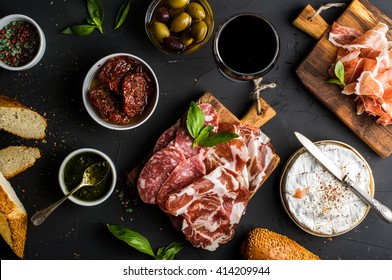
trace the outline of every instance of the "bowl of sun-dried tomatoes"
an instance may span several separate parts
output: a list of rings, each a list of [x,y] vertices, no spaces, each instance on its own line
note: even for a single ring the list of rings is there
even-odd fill
[[[158,103],[159,95],[159,86],[157,78],[151,67],[142,59],[134,55],[126,53],[116,53],[104,57],[97,61],[89,70],[84,80],[82,92],[84,105],[90,116],[99,124],[107,128],[117,130],[127,130],[139,126],[148,120],[153,113]]]

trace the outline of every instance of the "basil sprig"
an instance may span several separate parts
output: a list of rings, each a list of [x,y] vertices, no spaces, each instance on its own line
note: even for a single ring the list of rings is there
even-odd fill
[[[121,6],[116,17],[115,24],[114,30],[115,29],[117,29],[122,25],[126,18],[129,12],[130,8],[130,0],[125,0]]]
[[[156,253],[152,250],[150,243],[146,237],[132,230],[122,226],[118,225],[113,225],[107,224],[107,227],[114,236],[128,244],[128,245],[141,252],[149,255],[156,260],[170,260],[174,259],[175,255],[184,248],[185,244],[184,242],[174,242],[166,246],[158,248]]]
[[[96,28],[103,34],[103,29],[104,11],[103,6],[101,0],[87,0],[87,7],[90,18],[86,19],[87,24],[76,25],[65,28],[61,33],[64,34],[84,36],[91,34]],[[124,22],[129,12],[130,8],[130,0],[125,0],[121,6],[116,17],[114,30],[115,29],[119,28]]]
[[[344,86],[346,85],[344,79],[344,67],[343,63],[339,60],[336,64],[334,70],[335,76],[336,74],[337,79],[329,79],[327,82],[339,85]]]
[[[202,110],[197,106],[195,102],[192,101],[189,108],[187,116],[186,123],[188,131],[193,138],[193,148],[200,144],[205,147],[212,147],[223,143],[239,137],[240,136],[236,134],[231,132],[221,132],[211,135],[212,129],[213,131],[213,126],[209,125],[204,127],[204,114]]]

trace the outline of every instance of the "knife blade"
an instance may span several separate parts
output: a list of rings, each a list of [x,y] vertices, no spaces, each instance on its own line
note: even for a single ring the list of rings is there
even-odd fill
[[[294,132],[296,137],[309,153],[313,155],[319,162],[341,182],[355,193],[366,203],[372,207],[383,220],[389,223],[392,223],[392,210],[387,207],[374,198],[373,198],[365,191],[357,186],[351,178],[346,174],[324,153],[310,140],[303,135],[297,132]]]

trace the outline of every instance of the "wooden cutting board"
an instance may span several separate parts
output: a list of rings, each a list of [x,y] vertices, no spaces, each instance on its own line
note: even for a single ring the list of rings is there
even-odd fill
[[[329,25],[319,16],[315,17],[311,22],[308,18],[316,12],[309,4],[294,21],[294,25],[319,40],[313,49],[296,70],[297,75],[306,87],[341,120],[361,139],[371,148],[382,157],[389,157],[392,151],[392,125],[384,126],[376,123],[376,118],[372,117],[365,113],[361,115],[356,115],[356,103],[353,96],[348,96],[341,94],[341,90],[338,86],[326,82],[329,78],[327,70],[335,59],[338,48],[332,45],[328,40]],[[352,27],[361,31],[365,31],[375,26],[379,22],[383,22],[392,28],[392,20],[389,18],[367,0],[354,0],[347,7],[342,14],[336,21],[340,25]],[[392,34],[390,30],[387,35],[388,40],[392,40]]]
[[[267,122],[276,115],[275,110],[267,104],[264,100],[260,98],[260,102],[262,114],[258,116],[256,108],[257,106],[256,102],[253,104],[241,119],[238,118],[228,109],[214,96],[210,92],[206,92],[195,102],[199,104],[202,103],[210,103],[214,107],[218,114],[221,122],[238,123],[240,122],[245,124],[250,125],[257,127],[261,126]],[[134,167],[128,175],[128,180],[130,184],[135,186],[139,175],[141,170],[151,155],[150,153],[138,164]],[[260,185],[255,191],[255,193],[272,173],[280,162],[279,155],[275,154],[273,159],[273,168],[269,169],[269,170]],[[169,123],[167,129],[172,125]]]

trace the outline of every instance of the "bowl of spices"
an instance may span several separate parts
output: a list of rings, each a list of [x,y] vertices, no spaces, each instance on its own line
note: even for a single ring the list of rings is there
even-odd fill
[[[207,0],[154,0],[148,7],[145,18],[145,26],[146,32],[151,42],[160,50],[165,53],[174,55],[179,54],[190,54],[200,49],[209,39],[213,31],[214,25],[214,19],[213,12]]]
[[[89,70],[84,80],[82,91],[84,105],[89,115],[99,124],[107,128],[115,130],[125,130],[132,129],[141,125],[149,119],[153,113],[158,103],[159,95],[159,86],[157,78],[151,67],[142,59],[134,55],[126,53],[116,53],[104,57],[97,61]]]
[[[37,64],[44,55],[46,46],[46,40],[43,32],[39,25],[32,19],[26,15],[18,14],[12,14],[0,19],[0,67],[8,70],[17,71],[29,69]]]
[[[81,148],[70,153],[63,161],[60,167],[58,176],[61,189],[65,195],[74,189],[83,180],[83,174],[87,168],[96,163],[102,162],[104,165],[109,166],[109,173],[103,173],[102,167],[90,170],[91,174],[88,175],[92,181],[101,181],[100,183],[94,186],[86,186],[75,192],[73,195],[69,196],[69,200],[79,205],[86,206],[95,206],[105,201],[112,193],[115,187],[117,175],[115,166],[109,156],[98,150],[91,148]]]

